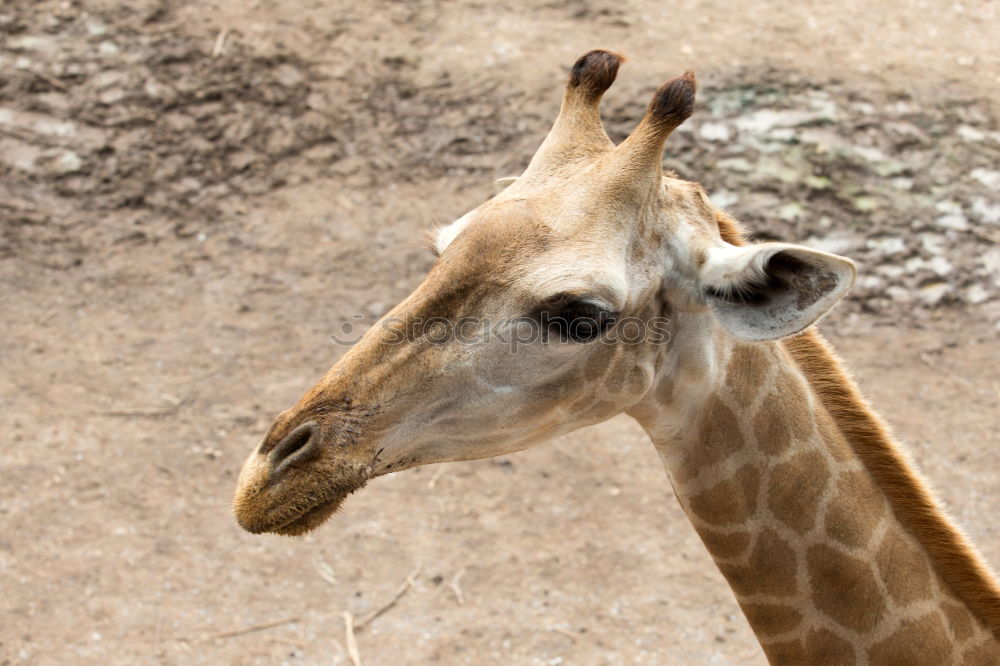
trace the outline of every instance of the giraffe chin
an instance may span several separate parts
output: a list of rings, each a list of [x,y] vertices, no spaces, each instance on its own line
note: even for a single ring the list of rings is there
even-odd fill
[[[340,507],[348,495],[344,494],[332,499],[319,503],[290,521],[275,527],[268,528],[261,531],[270,532],[285,536],[298,536],[303,535],[319,527],[331,517]]]

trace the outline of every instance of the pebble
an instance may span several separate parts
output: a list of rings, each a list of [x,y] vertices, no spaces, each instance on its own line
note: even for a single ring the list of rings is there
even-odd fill
[[[972,200],[971,211],[983,222],[990,224],[1000,224],[1000,202],[991,202],[983,197],[977,197]]]
[[[969,229],[969,225],[968,220],[965,215],[959,212],[959,213],[946,214],[937,218],[936,223],[939,227],[960,231],[964,231]]]
[[[704,139],[710,141],[729,141],[732,135],[731,129],[727,124],[719,122],[704,122],[699,129],[699,135]]]
[[[940,255],[936,255],[926,262],[927,267],[938,275],[943,277],[948,275],[954,270],[954,266],[944,257]]]
[[[866,244],[868,248],[884,256],[893,256],[903,253],[907,248],[905,241],[901,238],[897,237],[880,237],[878,238],[869,238]]]
[[[984,168],[976,168],[971,171],[969,175],[987,187],[995,191],[1000,191],[1000,171],[986,169]]]
[[[964,292],[964,299],[975,306],[990,299],[991,293],[980,284],[976,283],[966,288]]]
[[[945,238],[939,234],[931,233],[921,233],[919,237],[922,249],[927,253],[935,255],[943,252],[945,245]]]
[[[919,298],[927,305],[936,305],[951,291],[951,287],[948,283],[942,282],[933,282],[921,286],[918,291]]]
[[[107,40],[100,43],[98,47],[98,55],[109,57],[118,55],[120,51],[119,47],[114,42]]]
[[[63,175],[80,171],[83,165],[83,160],[78,154],[72,151],[63,151],[52,163],[52,168],[55,173]]]
[[[969,125],[960,125],[956,130],[957,135],[964,140],[972,142],[978,142],[982,141],[986,138],[986,134],[982,131]]]
[[[710,198],[714,205],[720,208],[725,209],[735,205],[739,202],[740,198],[738,194],[729,190],[721,189],[711,194]]]

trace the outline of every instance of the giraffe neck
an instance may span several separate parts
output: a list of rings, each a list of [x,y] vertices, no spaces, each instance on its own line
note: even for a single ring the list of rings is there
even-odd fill
[[[856,452],[854,438],[806,372],[802,348],[788,343],[733,344],[713,332],[700,349],[675,350],[701,359],[702,380],[667,371],[656,393],[656,404],[643,404],[632,412],[649,432],[663,460],[679,501],[729,584],[771,663],[891,664],[1000,663],[1000,646],[992,613],[1000,610],[996,586],[976,556],[932,503],[931,508],[951,531],[970,567],[983,576],[981,595],[970,603],[967,581],[955,581],[917,530],[900,515],[898,495],[885,487],[885,473],[872,473],[872,462]]]

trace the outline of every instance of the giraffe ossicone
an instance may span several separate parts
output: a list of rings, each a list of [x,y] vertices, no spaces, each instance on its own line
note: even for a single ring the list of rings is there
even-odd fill
[[[670,133],[693,112],[696,83],[691,73],[670,80],[658,89],[634,132],[618,146],[606,136],[597,106],[624,59],[609,51],[592,51],[573,66],[557,120],[526,168],[494,197],[435,234],[437,262],[416,290],[362,337],[295,406],[279,415],[242,469],[234,502],[236,518],[247,531],[297,535],[318,527],[351,494],[379,475],[424,464],[505,455],[624,412],[639,420],[656,446],[681,504],[729,584],[772,664],[1000,664],[1000,588],[986,564],[946,515],[812,325],[842,298],[853,282],[855,267],[845,258],[786,243],[746,244],[738,224],[713,206],[700,186],[661,172],[662,151]],[[495,336],[437,335],[470,321],[486,324]],[[625,336],[628,325],[663,335]]]

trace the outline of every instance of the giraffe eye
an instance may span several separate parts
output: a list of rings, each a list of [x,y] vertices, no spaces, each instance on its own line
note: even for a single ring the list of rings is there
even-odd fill
[[[559,298],[541,310],[540,321],[545,331],[561,340],[568,340],[576,342],[588,342],[596,339],[614,324],[616,317],[614,313],[594,303],[575,299]]]

